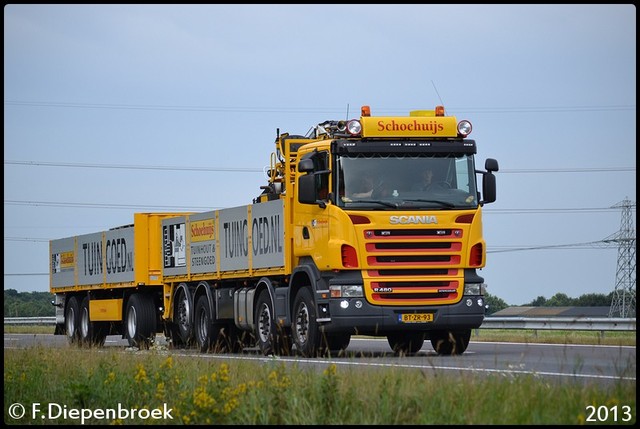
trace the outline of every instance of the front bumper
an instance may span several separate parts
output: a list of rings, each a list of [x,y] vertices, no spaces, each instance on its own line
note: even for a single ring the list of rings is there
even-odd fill
[[[341,298],[331,299],[323,304],[319,303],[318,315],[322,315],[318,320],[324,332],[342,332],[349,330],[352,334],[369,335],[385,335],[389,333],[401,331],[423,331],[449,329],[453,330],[478,328],[482,324],[485,314],[485,302],[483,296],[464,296],[460,303],[443,306],[407,307],[374,306],[366,302],[365,297],[353,298]],[[427,322],[407,323],[401,321],[403,314],[432,314],[432,321]]]

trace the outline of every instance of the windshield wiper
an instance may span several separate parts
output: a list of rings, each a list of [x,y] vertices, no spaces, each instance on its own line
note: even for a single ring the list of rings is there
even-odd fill
[[[398,204],[396,203],[392,203],[387,201],[379,200],[373,200],[355,199],[357,200],[352,200],[349,202],[354,203],[375,203],[389,207],[394,208],[398,208]]]
[[[455,204],[453,204],[447,201],[438,200],[422,199],[404,199],[404,201],[415,202],[435,203],[446,207],[453,208],[455,207]]]

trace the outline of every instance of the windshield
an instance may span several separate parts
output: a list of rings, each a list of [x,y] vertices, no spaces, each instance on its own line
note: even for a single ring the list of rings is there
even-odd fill
[[[443,157],[388,154],[377,155],[337,156],[336,178],[338,185],[338,205],[348,209],[426,209],[474,208],[478,206],[475,170],[473,155],[460,155]]]

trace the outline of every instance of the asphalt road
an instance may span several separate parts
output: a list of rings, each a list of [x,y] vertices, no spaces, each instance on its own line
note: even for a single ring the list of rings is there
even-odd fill
[[[250,349],[234,354],[202,354],[195,350],[170,350],[161,343],[150,350],[137,350],[128,347],[128,343],[117,336],[109,336],[104,347],[108,349],[119,348],[124,353],[170,353],[192,356],[199,359],[272,361],[289,362],[299,365],[312,365],[323,369],[329,362],[347,368],[404,368],[419,369],[425,373],[457,375],[478,374],[500,374],[504,376],[514,376],[520,374],[530,374],[561,382],[571,380],[581,382],[614,382],[618,380],[636,381],[636,346],[573,345],[491,342],[471,342],[466,352],[459,356],[437,356],[427,340],[420,352],[410,356],[398,356],[393,353],[385,339],[362,338],[354,337],[346,351],[326,358],[306,358],[295,356],[264,356],[256,349]],[[49,334],[10,334],[4,333],[4,349],[23,348],[38,344],[48,347],[70,347],[65,336],[56,336]]]

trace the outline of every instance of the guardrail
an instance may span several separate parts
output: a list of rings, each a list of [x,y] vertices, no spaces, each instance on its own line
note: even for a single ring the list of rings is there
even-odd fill
[[[50,317],[4,317],[4,325],[54,325],[56,320],[55,315]]]
[[[636,331],[636,318],[577,318],[555,317],[536,318],[534,317],[497,317],[487,316],[479,329],[520,329],[543,330],[578,330],[601,331]],[[4,325],[54,325],[56,319],[54,315],[53,317],[4,317]]]
[[[581,317],[577,318],[563,317],[496,317],[486,316],[480,328],[481,329],[520,329],[543,330],[577,330],[600,331],[636,331],[636,318],[597,318]]]

